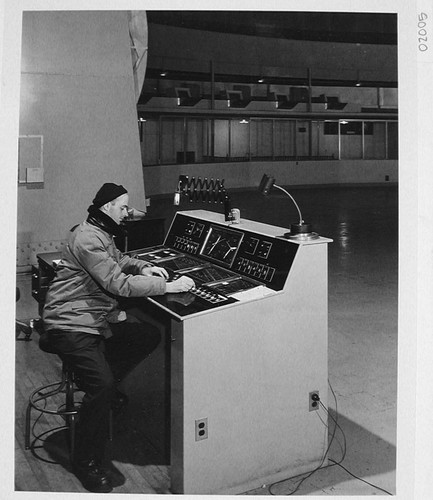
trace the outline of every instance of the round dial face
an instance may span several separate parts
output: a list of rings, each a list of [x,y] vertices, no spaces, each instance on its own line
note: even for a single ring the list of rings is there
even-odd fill
[[[211,258],[219,262],[222,262],[230,265],[239,246],[242,235],[227,232],[223,230],[213,230],[210,234],[204,248],[203,249],[202,254]]]

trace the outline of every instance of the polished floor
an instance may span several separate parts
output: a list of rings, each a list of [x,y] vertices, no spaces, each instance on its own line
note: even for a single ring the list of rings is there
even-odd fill
[[[343,187],[290,189],[299,205],[304,219],[312,223],[314,231],[333,240],[329,247],[329,428],[330,443],[328,466],[302,477],[292,478],[244,494],[253,495],[330,495],[334,496],[395,494],[396,488],[397,346],[398,232],[398,189],[393,184],[377,187]],[[135,376],[151,379],[153,390],[149,395],[145,412],[149,419],[143,417],[143,406],[133,380],[126,381],[125,388],[130,394],[132,405],[117,433],[121,442],[131,444],[127,454],[120,444],[113,446],[119,451],[115,463],[125,474],[132,465],[134,470],[130,480],[116,491],[128,493],[169,493],[169,464],[165,458],[163,433],[158,426],[158,419],[165,419],[164,410],[158,402],[158,375],[162,368],[149,368]],[[242,217],[285,227],[297,220],[297,213],[289,198],[277,190],[265,199],[254,191],[238,191],[233,193],[232,206],[240,208]],[[23,360],[34,361],[39,355],[35,342],[17,342],[17,417],[16,490],[50,491],[50,474],[43,486],[24,477],[19,471],[24,466],[34,471],[31,460],[22,449],[22,413],[24,406],[25,385],[22,380]],[[222,212],[221,205],[187,204],[173,208],[171,197],[152,200],[148,216],[164,216],[169,223],[176,209],[204,208]],[[27,319],[37,314],[36,302],[30,297],[29,276],[18,276],[18,284],[25,293],[17,305],[17,317]],[[65,467],[49,465],[52,475],[64,473],[65,480],[52,487],[52,491],[83,491]],[[143,449],[136,436],[146,441],[153,450],[154,461],[143,457]],[[37,372],[38,366],[26,366],[26,373],[30,378],[29,371]],[[155,367],[162,355],[155,354]],[[148,470],[151,464],[157,464],[159,468]]]

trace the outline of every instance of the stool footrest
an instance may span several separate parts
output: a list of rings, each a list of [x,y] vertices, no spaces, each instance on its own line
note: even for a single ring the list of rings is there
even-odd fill
[[[46,435],[62,429],[67,429],[69,436],[69,454],[71,462],[73,462],[75,443],[75,431],[76,421],[80,411],[80,401],[74,401],[75,394],[81,391],[74,385],[74,373],[64,364],[62,372],[62,380],[39,387],[32,392],[29,398],[26,410],[25,431],[25,449],[31,449],[34,455],[35,443]],[[39,417],[35,421],[32,428],[33,440],[31,442],[31,415],[32,409],[40,413],[62,417],[65,421],[65,425],[58,426],[44,431],[35,436],[35,425]],[[51,401],[51,408],[46,406],[49,399],[59,395],[64,395],[64,402],[60,403],[55,409],[51,409],[53,405]],[[109,440],[112,441],[112,411],[110,411],[109,434]],[[36,455],[40,459],[49,463],[56,463],[41,457]]]

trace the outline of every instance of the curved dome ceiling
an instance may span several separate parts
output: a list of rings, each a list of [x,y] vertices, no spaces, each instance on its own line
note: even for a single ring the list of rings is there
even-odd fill
[[[386,13],[356,13],[330,12],[246,11],[151,11],[147,10],[148,23],[162,24],[184,28],[267,37],[300,40],[392,45],[397,45],[397,15]]]

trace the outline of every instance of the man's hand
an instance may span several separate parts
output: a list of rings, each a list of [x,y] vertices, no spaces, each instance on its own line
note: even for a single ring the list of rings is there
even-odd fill
[[[181,277],[172,282],[166,283],[166,289],[167,293],[175,293],[186,292],[193,288],[195,285],[194,281],[190,278],[186,276],[181,276]]]
[[[169,275],[167,271],[163,268],[161,267],[154,266],[150,267],[147,267],[142,270],[142,275],[148,276],[152,276],[154,275],[162,277],[166,279],[168,279]]]

